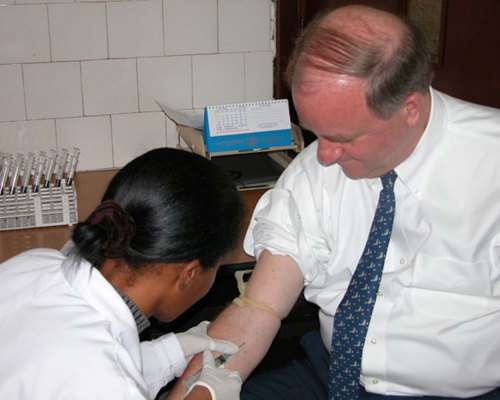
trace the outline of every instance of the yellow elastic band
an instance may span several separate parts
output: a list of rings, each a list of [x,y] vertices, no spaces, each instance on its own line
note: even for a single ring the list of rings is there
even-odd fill
[[[247,303],[253,306],[269,313],[270,313],[276,317],[281,321],[282,319],[281,315],[277,312],[271,308],[266,306],[251,299],[247,297],[242,294],[238,297],[233,300],[233,304],[234,303],[240,307],[241,307],[246,303]]]
[[[251,299],[245,296],[246,286],[245,275],[250,275],[252,272],[252,270],[241,270],[235,272],[235,277],[237,282],[237,286],[240,294],[241,295],[232,301],[241,308],[245,303],[247,303],[253,306],[262,310],[270,313],[275,316],[281,321],[282,319],[281,315],[273,309]]]

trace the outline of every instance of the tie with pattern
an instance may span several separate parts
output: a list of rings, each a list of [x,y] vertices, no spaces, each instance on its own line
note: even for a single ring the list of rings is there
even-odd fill
[[[344,296],[335,314],[330,363],[330,377],[329,400],[354,400],[359,398],[359,380],[363,347],[381,277],[388,245],[392,230],[395,208],[395,200],[393,188],[397,175],[393,170],[381,177],[383,188],[380,193],[377,207],[367,242],[360,260]]]

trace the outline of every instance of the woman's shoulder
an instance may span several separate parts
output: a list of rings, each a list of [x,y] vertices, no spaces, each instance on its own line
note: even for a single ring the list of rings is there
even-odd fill
[[[28,262],[47,263],[52,263],[57,262],[61,263],[65,257],[59,250],[48,248],[38,248],[34,249],[28,250],[18,254],[7,260],[1,264],[1,268],[15,264],[19,264]]]
[[[4,263],[0,264],[0,281],[10,279],[9,285],[13,284],[15,279],[22,279],[26,286],[31,279],[38,280],[40,275],[49,270],[59,271],[62,264],[66,258],[62,253],[55,249],[39,248],[23,252],[5,261]]]

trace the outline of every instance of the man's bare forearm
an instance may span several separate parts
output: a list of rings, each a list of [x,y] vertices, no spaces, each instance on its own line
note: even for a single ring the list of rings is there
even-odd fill
[[[231,356],[225,364],[225,367],[234,370],[239,371],[244,381],[260,362],[265,355],[280,327],[280,322],[276,317],[261,310],[246,305],[241,308],[235,305],[231,305],[213,322],[209,328],[208,332],[210,336],[230,340],[239,345],[244,344],[238,353]],[[186,391],[182,382],[201,369],[201,357],[195,357],[191,362],[181,378],[168,397],[169,400],[182,399]],[[193,398],[200,399],[206,398],[201,396]],[[211,399],[208,395],[207,399]]]
[[[274,314],[247,303],[245,303],[242,307],[232,304],[227,307],[223,312],[210,326],[208,330],[209,335],[214,337],[228,340],[241,346],[240,351],[230,357],[226,363],[225,367],[239,372],[244,381],[260,362],[267,352],[281,325],[281,321]],[[272,309],[284,317],[289,313],[302,289],[303,278],[294,261],[290,257],[273,256],[264,251],[257,265],[247,286],[246,295],[254,301]],[[169,395],[168,400],[180,400],[184,397],[186,390],[182,384],[184,380],[201,369],[201,357],[195,357]],[[210,400],[210,396],[206,397],[202,395],[198,397],[189,397],[189,399],[198,400],[205,399]]]

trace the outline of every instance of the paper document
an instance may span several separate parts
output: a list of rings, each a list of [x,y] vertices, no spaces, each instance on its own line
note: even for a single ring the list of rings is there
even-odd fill
[[[204,114],[203,110],[198,111],[194,110],[190,110],[184,111],[174,109],[156,101],[159,106],[168,117],[177,124],[187,126],[196,129],[203,130]]]

